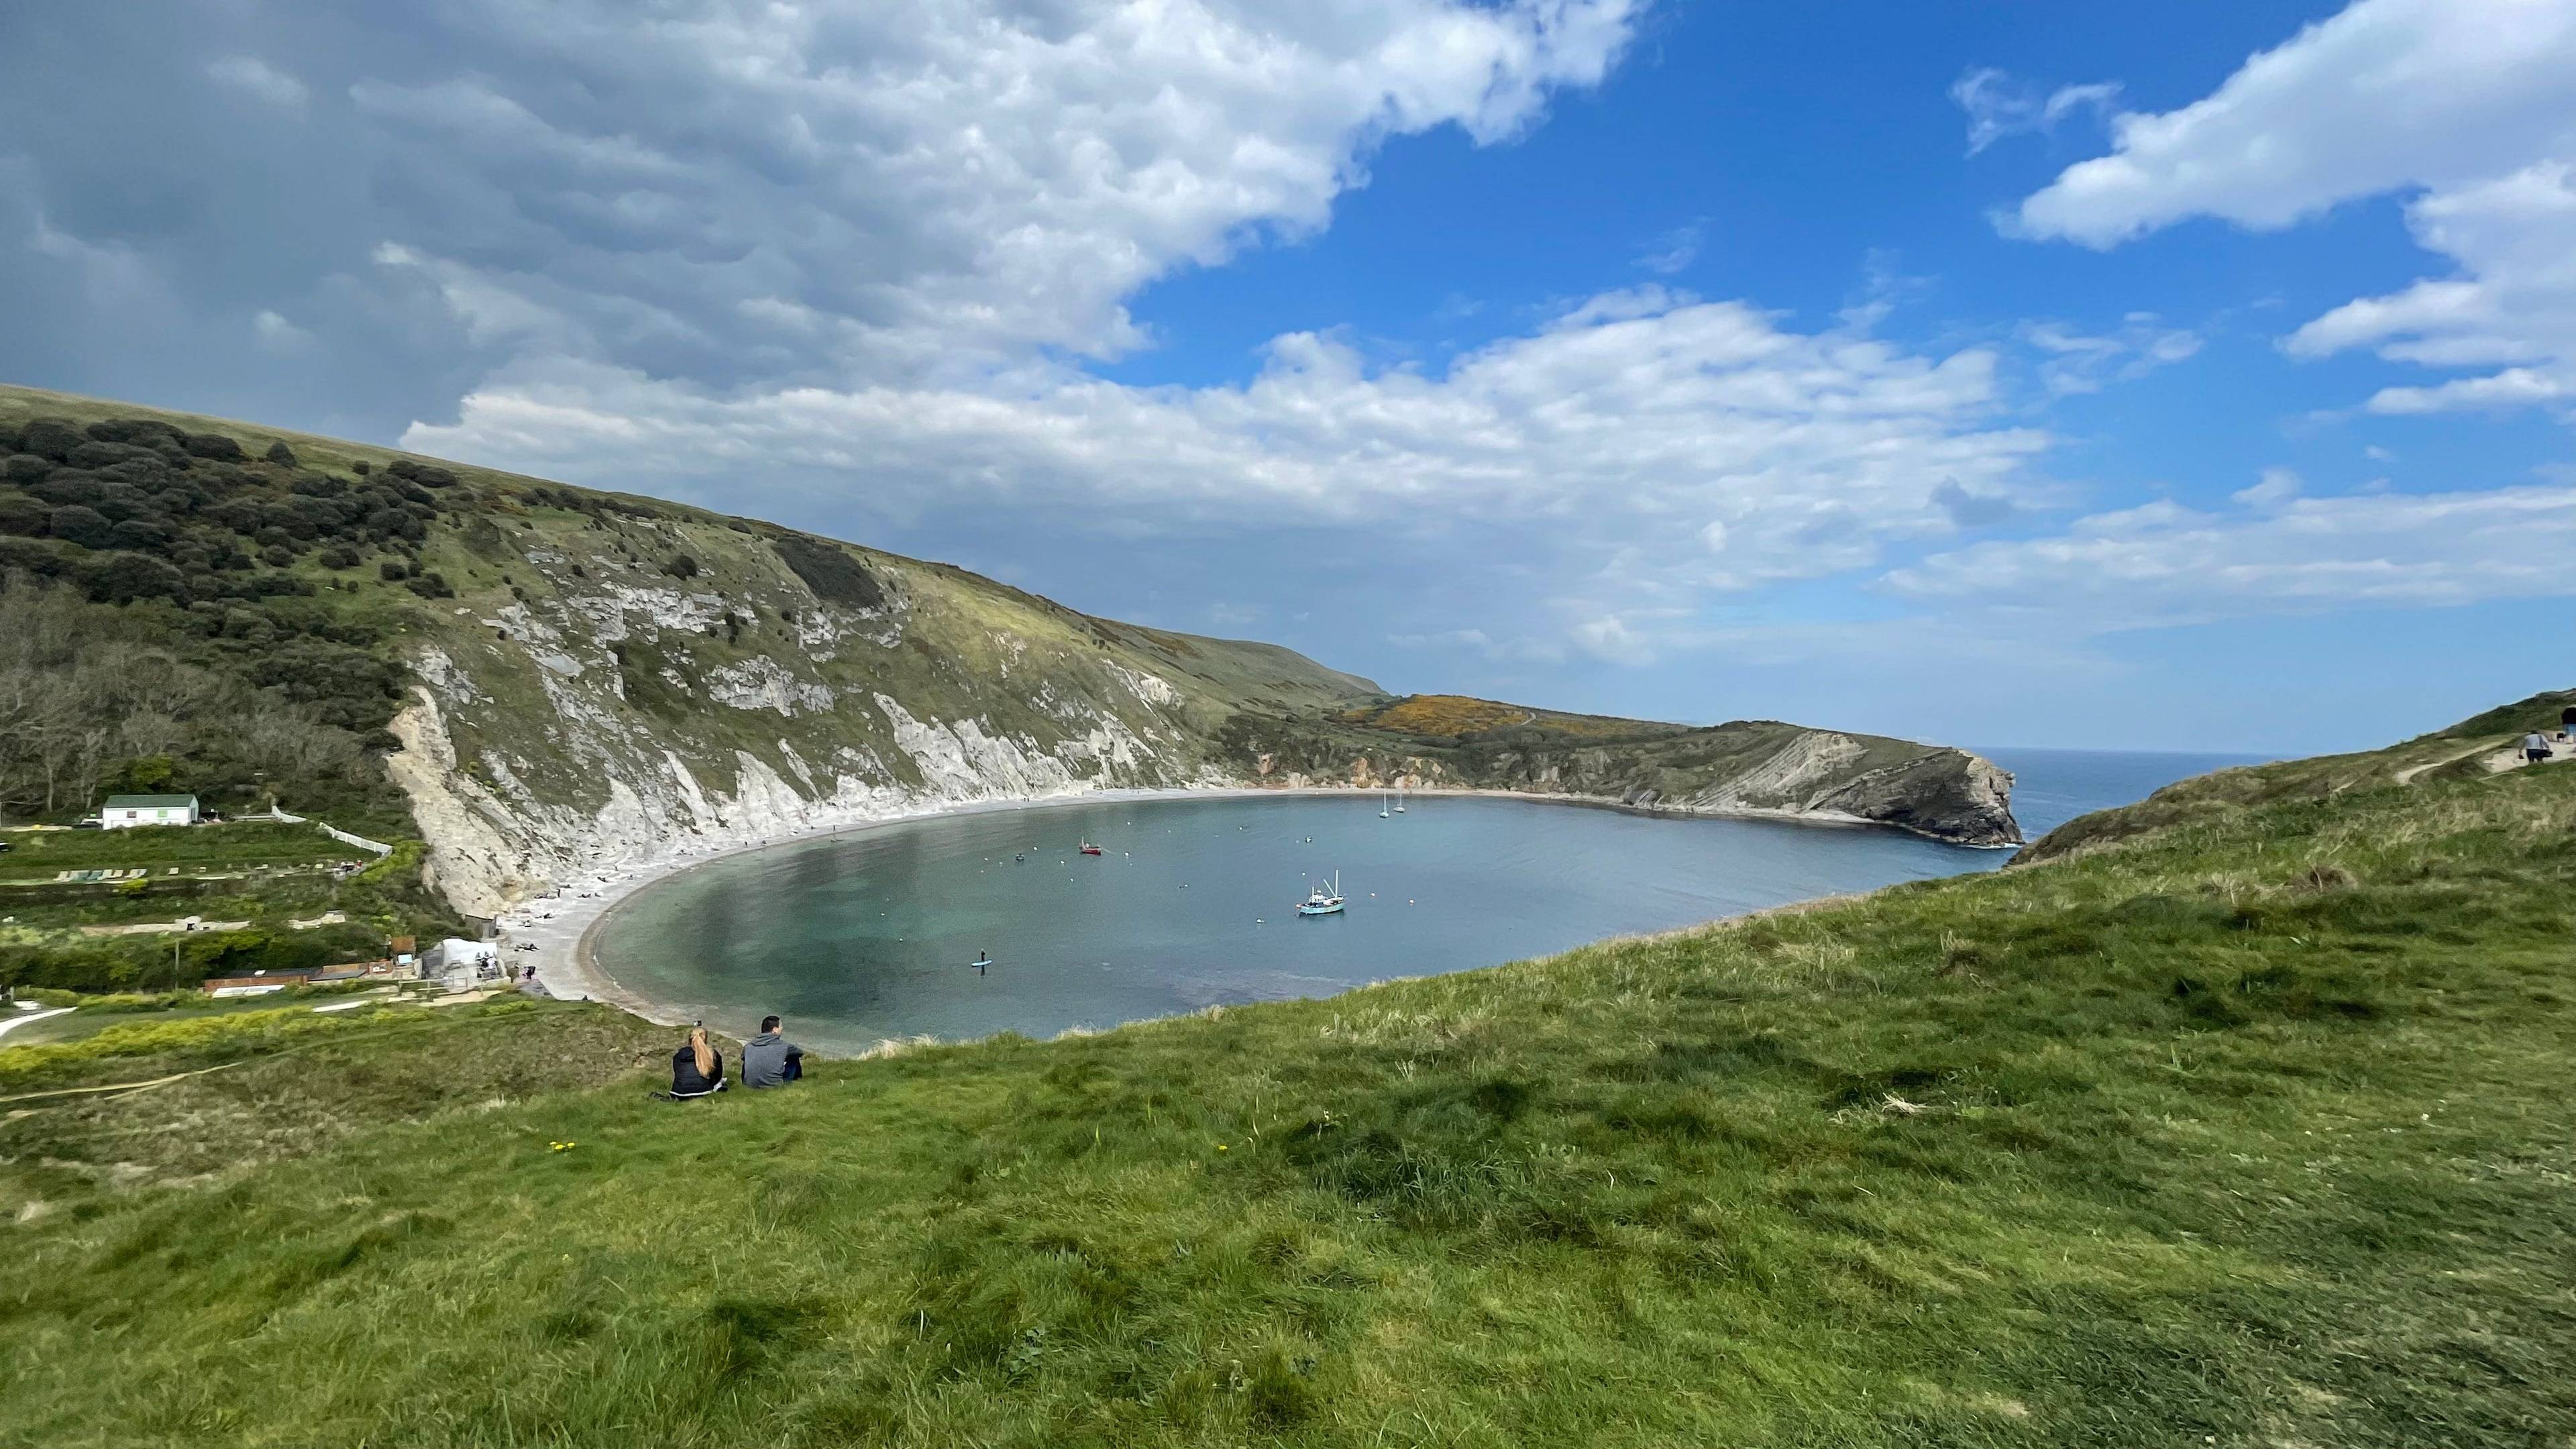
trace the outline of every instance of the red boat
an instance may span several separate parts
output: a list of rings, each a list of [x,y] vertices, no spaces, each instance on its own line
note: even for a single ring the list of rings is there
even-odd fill
[[[1080,845],[1079,850],[1081,854],[1092,856],[1099,856],[1103,854],[1103,848],[1088,842],[1086,838]]]

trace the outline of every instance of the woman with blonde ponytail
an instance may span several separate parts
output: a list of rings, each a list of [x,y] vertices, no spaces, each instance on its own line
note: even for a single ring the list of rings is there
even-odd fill
[[[712,1046],[703,1025],[692,1027],[686,1043],[673,1055],[673,1084],[669,1095],[674,1100],[686,1100],[706,1096],[725,1089],[723,1057]]]

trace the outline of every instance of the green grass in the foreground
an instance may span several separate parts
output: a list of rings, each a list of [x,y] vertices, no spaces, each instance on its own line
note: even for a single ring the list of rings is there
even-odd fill
[[[2576,769],[2346,794],[2203,823],[2063,864],[1892,890],[1858,903],[1456,976],[1047,1044],[1006,1041],[823,1067],[801,1089],[675,1108],[646,1103],[641,1080],[394,1125],[197,1188],[74,1194],[0,1243],[0,1439],[51,1444],[1110,1444],[2563,1445],[2576,1413],[2576,1159],[2567,1106],[2575,1077]],[[396,1102],[419,1085],[304,1077],[345,1103]],[[71,1130],[13,1157],[86,1151]],[[594,1017],[468,1023],[491,1033]]]
[[[668,1055],[667,1032],[603,1008],[511,997],[459,1006],[395,1005],[380,997],[342,1011],[315,1013],[321,994],[299,994],[290,1005],[274,997],[165,1014],[77,1013],[13,1033],[0,1046],[0,1219],[32,1224],[53,1216],[89,1217],[141,1188],[230,1176],[281,1158],[307,1156],[367,1131],[453,1109],[489,1110],[534,1095],[615,1080]],[[17,1045],[21,1033],[99,1014],[79,1037],[52,1044]],[[66,1091],[172,1079],[168,1085],[118,1093]]]

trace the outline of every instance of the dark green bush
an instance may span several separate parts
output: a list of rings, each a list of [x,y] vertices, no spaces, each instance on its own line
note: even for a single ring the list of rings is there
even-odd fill
[[[22,426],[19,447],[25,452],[57,462],[65,461],[71,451],[87,440],[79,429],[67,420],[56,418],[38,418],[30,420]]]
[[[50,509],[36,500],[20,495],[0,497],[0,532],[24,536],[41,536],[47,531]]]
[[[803,535],[791,534],[773,540],[772,547],[783,563],[821,599],[856,609],[875,609],[884,606],[884,591],[872,574],[844,549]]]
[[[55,507],[49,516],[49,530],[53,536],[94,549],[102,549],[111,546],[112,527],[108,519],[94,508],[76,504]]]

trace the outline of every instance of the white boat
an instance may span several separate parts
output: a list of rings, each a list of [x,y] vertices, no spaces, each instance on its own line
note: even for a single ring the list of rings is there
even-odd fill
[[[1389,818],[1390,810],[1384,802],[1386,799],[1385,793],[1381,791],[1382,807],[1380,813],[1380,818]]]
[[[1337,872],[1329,885],[1310,881],[1309,896],[1294,909],[1301,916],[1318,916],[1343,912],[1345,901],[1340,893]]]
[[[1404,787],[1399,785],[1395,802],[1392,808],[1394,813],[1405,813],[1406,808]]]

